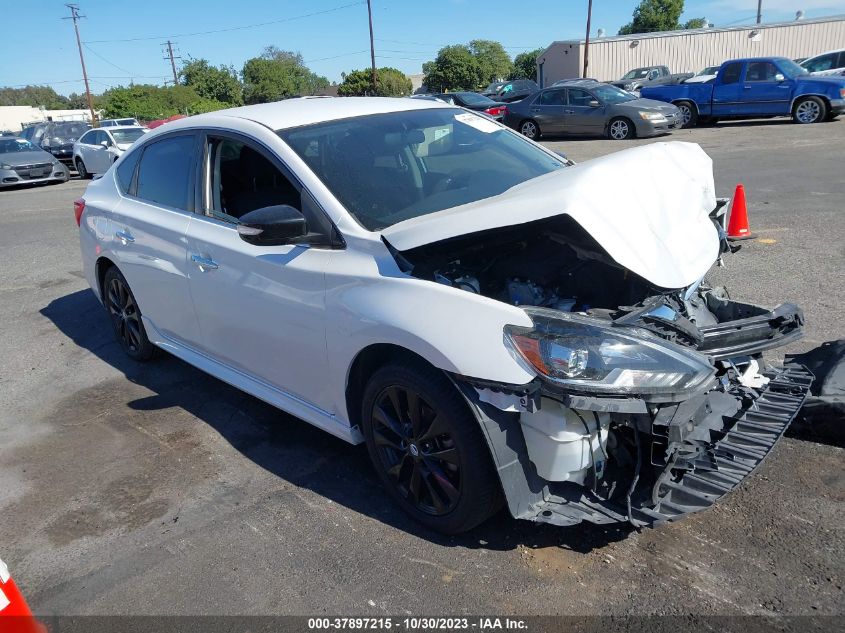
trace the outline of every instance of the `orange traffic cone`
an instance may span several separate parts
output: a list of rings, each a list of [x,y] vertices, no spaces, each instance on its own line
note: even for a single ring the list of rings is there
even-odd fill
[[[750,230],[747,212],[745,193],[743,184],[738,184],[736,188],[735,195],[732,202],[727,233],[728,239],[732,241],[750,239],[754,237]]]
[[[27,604],[15,583],[10,576],[6,566],[0,559],[0,631],[7,633],[41,633],[47,630],[32,616]]]

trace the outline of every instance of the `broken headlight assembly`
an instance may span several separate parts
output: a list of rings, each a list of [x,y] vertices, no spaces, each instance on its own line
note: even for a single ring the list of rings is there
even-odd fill
[[[505,343],[519,358],[525,361],[545,380],[573,392],[610,396],[635,394],[640,395],[668,396],[691,392],[705,384],[715,372],[714,367],[700,354],[657,338],[642,330],[627,327],[623,333],[619,328],[582,315],[537,308],[526,308],[525,311],[533,321],[534,327],[505,326]]]

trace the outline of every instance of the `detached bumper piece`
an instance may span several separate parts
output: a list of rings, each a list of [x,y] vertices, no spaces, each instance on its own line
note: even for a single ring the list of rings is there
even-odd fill
[[[484,414],[482,421],[499,467],[499,471],[512,514],[518,518],[564,526],[586,521],[597,524],[628,522],[637,527],[649,527],[705,509],[736,487],[760,465],[800,410],[813,380],[813,374],[801,365],[788,365],[782,369],[764,374],[770,381],[760,389],[743,388],[730,392],[714,391],[675,406],[663,408],[654,419],[650,429],[640,428],[640,435],[652,440],[642,442],[641,455],[643,476],[651,461],[651,470],[660,473],[655,477],[638,476],[621,487],[631,487],[631,506],[627,506],[624,492],[609,499],[573,483],[555,483],[540,479],[516,443],[516,435],[503,426],[502,419],[494,420]]]

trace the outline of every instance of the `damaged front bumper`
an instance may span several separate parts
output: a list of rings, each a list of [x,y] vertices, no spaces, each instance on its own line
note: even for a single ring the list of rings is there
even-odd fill
[[[735,488],[762,462],[801,408],[814,376],[802,365],[789,365],[762,373],[758,384],[724,378],[720,387],[693,396],[680,403],[654,405],[635,398],[597,398],[577,396],[556,396],[542,393],[539,383],[512,389],[471,381],[457,381],[480,423],[491,451],[512,516],[566,527],[585,521],[600,524],[628,521],[636,527],[651,526],[704,509]],[[546,446],[535,437],[544,428],[538,416],[544,407],[575,413],[575,418],[558,417],[559,432],[554,434],[546,428]],[[576,435],[583,429],[579,437],[566,435],[568,425]],[[555,467],[561,463],[569,464],[568,468]]]

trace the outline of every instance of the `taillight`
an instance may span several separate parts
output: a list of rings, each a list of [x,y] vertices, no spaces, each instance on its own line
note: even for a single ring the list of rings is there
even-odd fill
[[[75,218],[78,226],[82,225],[81,224],[81,218],[85,208],[85,202],[84,198],[79,198],[73,202]]]
[[[506,114],[507,110],[507,106],[501,105],[503,106],[493,106],[486,109],[485,112],[492,116],[498,116]]]

